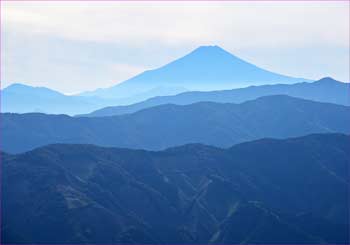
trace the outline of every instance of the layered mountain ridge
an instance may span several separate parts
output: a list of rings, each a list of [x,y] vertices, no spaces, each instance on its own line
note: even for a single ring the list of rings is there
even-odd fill
[[[135,104],[122,106],[111,106],[97,110],[91,113],[77,116],[97,117],[100,116],[110,116],[131,113],[147,108],[164,104],[169,104],[186,105],[202,101],[206,101],[222,103],[241,103],[248,100],[252,100],[262,96],[275,95],[287,95],[300,98],[322,102],[326,102],[344,105],[350,105],[350,84],[340,82],[328,77],[326,77],[314,82],[310,82],[291,84],[281,84],[271,85],[253,86],[238,89],[217,91],[202,92],[198,91],[181,93],[173,96],[162,96],[154,97],[144,101]]]
[[[307,79],[290,77],[268,71],[241,59],[217,46],[203,46],[182,57],[159,68],[147,71],[111,87],[69,96],[44,87],[33,87],[21,84],[13,84],[1,91],[1,220],[1,244],[349,244],[349,238],[350,99],[349,84],[340,82],[328,77],[313,82]]]
[[[132,114],[107,117],[81,117],[76,118],[63,115],[49,115],[37,113],[21,114],[2,113],[1,129],[3,142],[1,147],[5,151],[14,153],[30,150],[37,147],[53,143],[80,143],[122,147],[137,149],[159,150],[173,146],[191,143],[202,143],[222,147],[228,147],[237,143],[267,137],[283,138],[300,136],[313,133],[350,133],[350,107],[335,104],[315,102],[283,95],[262,97],[239,104],[207,102],[200,102],[188,105],[179,105],[167,104],[145,109]]]

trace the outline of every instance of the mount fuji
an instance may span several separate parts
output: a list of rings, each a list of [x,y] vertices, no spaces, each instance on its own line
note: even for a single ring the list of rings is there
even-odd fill
[[[230,53],[218,46],[201,46],[190,53],[172,62],[154,70],[149,70],[116,85],[108,88],[102,88],[89,92],[85,92],[79,95],[91,96],[95,96],[107,98],[111,98],[123,97],[141,93],[158,87],[175,88],[181,87],[190,90],[203,91],[229,89],[257,85],[282,83],[286,84],[309,81],[308,79],[290,77],[265,70],[243,60]]]

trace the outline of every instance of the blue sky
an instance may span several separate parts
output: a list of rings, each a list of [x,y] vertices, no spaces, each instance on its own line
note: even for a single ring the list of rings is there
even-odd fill
[[[45,86],[68,94],[110,86],[127,79],[145,70],[156,68],[182,56],[201,45],[217,45],[242,58],[263,68],[286,75],[316,79],[326,76],[331,76],[342,81],[349,81],[349,2],[342,2],[220,2],[103,2],[2,2],[1,22],[2,62],[1,72],[2,88],[17,82],[35,86]]]

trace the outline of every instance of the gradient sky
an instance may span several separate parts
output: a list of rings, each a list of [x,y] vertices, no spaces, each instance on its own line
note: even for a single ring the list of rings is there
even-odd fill
[[[237,56],[268,70],[292,76],[317,79],[328,75],[342,81],[349,81],[349,2],[245,2],[70,2],[8,2],[2,2],[1,25],[1,74],[2,88],[17,82],[37,86],[45,86],[68,94],[113,85],[148,69],[156,68],[182,56],[201,45],[218,45]]]

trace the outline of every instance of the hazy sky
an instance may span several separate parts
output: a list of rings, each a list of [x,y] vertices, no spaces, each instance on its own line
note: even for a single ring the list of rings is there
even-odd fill
[[[316,79],[329,75],[341,81],[349,81],[349,2],[239,2],[87,2],[20,2],[2,2],[1,25],[1,72],[2,88],[16,82],[39,86],[44,86],[67,93],[71,93],[103,87],[107,87],[131,77],[147,69],[156,68],[182,56],[201,45],[217,45],[238,56],[263,68],[286,75]]]

